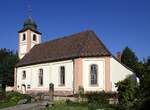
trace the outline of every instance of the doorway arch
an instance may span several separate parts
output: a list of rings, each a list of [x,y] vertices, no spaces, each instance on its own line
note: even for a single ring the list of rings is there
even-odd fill
[[[23,94],[27,93],[26,92],[26,85],[24,84],[22,84],[21,89]]]

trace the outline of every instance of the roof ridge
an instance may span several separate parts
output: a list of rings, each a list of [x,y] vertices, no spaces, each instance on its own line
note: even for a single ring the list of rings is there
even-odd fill
[[[38,45],[45,44],[47,43],[56,41],[61,40],[67,38],[78,37],[76,35],[83,33],[90,32],[94,32],[91,30],[88,30],[79,32],[69,35],[68,35],[61,37],[55,38],[51,40],[46,41],[40,44],[36,44]]]

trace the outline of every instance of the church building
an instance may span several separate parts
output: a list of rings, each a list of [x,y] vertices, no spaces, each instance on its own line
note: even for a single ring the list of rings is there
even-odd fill
[[[60,38],[52,40],[45,42],[41,42],[42,37],[42,33],[38,31],[36,24],[30,16],[24,23],[23,28],[19,32],[18,40],[19,39],[18,49],[18,53],[20,60],[16,65],[14,79],[15,79],[14,83],[16,91],[24,93],[47,93],[49,89],[49,84],[52,83],[54,84],[54,88],[55,94],[62,95],[70,95],[78,92],[80,86],[82,86],[85,92],[94,91],[104,91],[108,92],[112,91],[116,91],[115,83],[124,79],[128,76],[134,74],[133,71],[124,65],[111,54],[111,53],[93,31],[89,30],[77,33]]]

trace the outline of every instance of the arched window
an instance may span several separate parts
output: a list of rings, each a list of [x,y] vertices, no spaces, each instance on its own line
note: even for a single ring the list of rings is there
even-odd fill
[[[26,71],[23,71],[22,74],[22,78],[23,80],[26,79]]]
[[[62,66],[60,68],[60,85],[65,85],[65,68],[66,67]]]
[[[39,69],[39,86],[42,86],[43,84],[43,69]]]
[[[22,41],[26,40],[26,34],[24,32],[22,39]]]
[[[90,84],[92,85],[96,85],[97,83],[97,78],[98,70],[98,66],[96,64],[92,64],[90,67]]]
[[[35,34],[33,34],[33,41],[36,41],[37,39],[37,38]]]

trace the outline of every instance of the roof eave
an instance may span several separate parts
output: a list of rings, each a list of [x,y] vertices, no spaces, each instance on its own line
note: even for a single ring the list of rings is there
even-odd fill
[[[37,62],[32,63],[28,64],[22,64],[18,65],[16,64],[15,66],[16,68],[21,67],[33,65],[47,63],[56,62],[61,61],[70,60],[78,58],[83,58],[96,57],[106,57],[106,56],[110,57],[112,55],[97,55],[93,56],[80,56],[67,58],[60,59],[50,60]]]
[[[42,35],[43,34],[38,31],[28,28],[27,29],[23,29],[17,32],[19,33],[27,31],[25,30],[30,30],[38,34]]]

